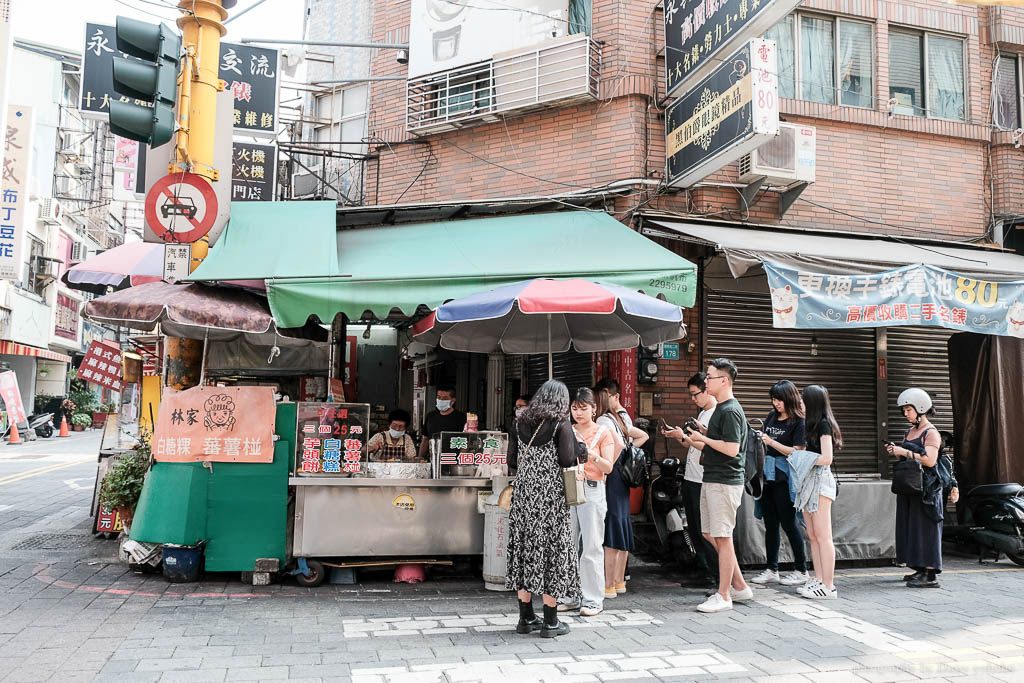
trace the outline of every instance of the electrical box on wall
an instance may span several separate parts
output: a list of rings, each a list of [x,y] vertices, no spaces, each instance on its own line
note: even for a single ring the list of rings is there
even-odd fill
[[[653,384],[657,382],[659,368],[658,361],[659,347],[656,345],[652,347],[640,347],[638,350],[638,363],[637,380],[639,384]]]

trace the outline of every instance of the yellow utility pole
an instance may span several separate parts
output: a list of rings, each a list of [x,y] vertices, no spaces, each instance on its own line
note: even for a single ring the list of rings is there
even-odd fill
[[[221,170],[214,167],[217,97],[227,84],[219,78],[220,54],[220,40],[227,33],[223,23],[229,14],[222,5],[233,6],[233,2],[224,3],[220,0],[180,0],[178,7],[183,13],[176,23],[181,30],[184,54],[180,79],[178,106],[179,114],[175,161],[169,168],[170,173],[188,171],[202,176],[211,182],[219,181]],[[166,337],[165,361],[167,365],[166,386],[181,390],[199,384],[204,350],[204,340]],[[206,256],[209,248],[208,236],[191,245],[191,273]],[[230,169],[222,169],[229,177]]]

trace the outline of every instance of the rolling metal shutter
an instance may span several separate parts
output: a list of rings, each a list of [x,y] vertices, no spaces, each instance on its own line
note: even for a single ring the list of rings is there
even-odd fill
[[[941,431],[953,431],[953,421],[947,347],[947,341],[954,331],[937,328],[909,327],[893,327],[887,329],[888,359],[888,439],[900,443],[909,425],[896,404],[899,394],[908,387],[917,387],[929,392],[937,413],[930,421]]]
[[[583,387],[591,387],[593,383],[593,367],[592,354],[570,351],[553,354],[553,377],[567,384],[571,398],[577,389]],[[526,362],[528,393],[534,394],[548,378],[548,368],[547,355],[527,355]]]
[[[739,370],[735,393],[748,418],[765,418],[772,408],[768,390],[780,379],[789,379],[801,389],[810,384],[822,384],[828,388],[834,412],[843,434],[844,448],[836,454],[834,468],[839,473],[874,473],[878,470],[875,334],[874,330],[797,330],[773,328],[770,300],[768,293],[724,292],[708,292],[706,322],[707,354],[709,360],[722,356],[733,359]],[[818,355],[811,356],[811,344],[817,341]]]

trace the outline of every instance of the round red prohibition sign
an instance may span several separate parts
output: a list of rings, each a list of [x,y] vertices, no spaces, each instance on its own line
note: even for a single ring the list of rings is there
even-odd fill
[[[214,190],[209,182],[199,175],[185,172],[167,175],[156,182],[148,192],[145,201],[145,216],[148,227],[159,237],[169,243],[192,243],[207,235],[213,226],[218,212],[218,201]]]

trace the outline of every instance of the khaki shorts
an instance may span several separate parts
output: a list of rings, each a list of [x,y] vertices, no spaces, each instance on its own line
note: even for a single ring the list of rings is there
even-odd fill
[[[741,503],[744,490],[743,485],[731,485],[706,482],[702,484],[700,500],[701,530],[703,534],[707,534],[714,538],[722,538],[731,537],[736,524],[736,513]]]

